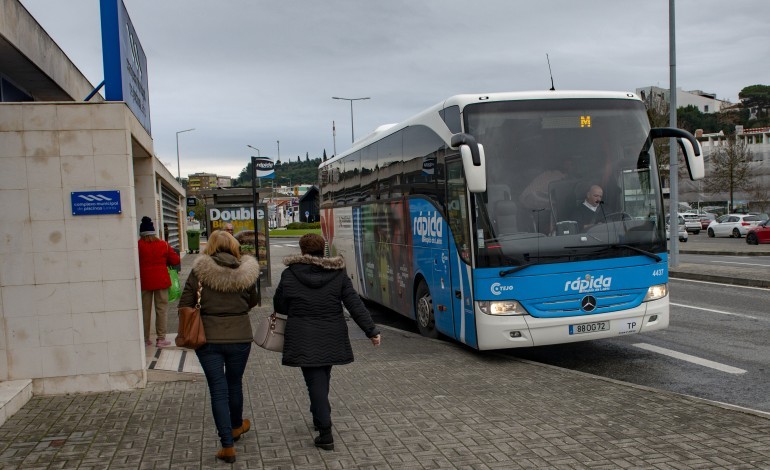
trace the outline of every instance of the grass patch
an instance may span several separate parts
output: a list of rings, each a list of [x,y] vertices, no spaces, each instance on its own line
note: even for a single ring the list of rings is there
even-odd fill
[[[321,235],[321,229],[296,229],[294,230],[284,229],[282,230],[271,230],[269,233],[270,238],[293,237],[300,237],[308,233],[313,233]]]

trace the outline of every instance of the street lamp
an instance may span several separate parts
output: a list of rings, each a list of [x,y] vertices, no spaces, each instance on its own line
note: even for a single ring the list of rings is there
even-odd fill
[[[371,98],[369,97],[354,98],[332,97],[332,99],[339,100],[346,100],[350,102],[351,125],[351,133],[352,141],[350,142],[354,143],[355,139],[354,138],[354,131],[353,108],[353,101],[360,100],[367,100]]]
[[[179,134],[182,133],[192,131],[196,129],[192,128],[190,129],[178,131],[176,133],[176,148],[177,152],[178,174],[178,180],[181,185],[181,173],[180,168],[179,147]]]
[[[258,148],[254,147],[251,145],[247,144],[247,147],[251,148],[257,151],[258,155],[258,157],[261,157],[260,152],[260,150]]]

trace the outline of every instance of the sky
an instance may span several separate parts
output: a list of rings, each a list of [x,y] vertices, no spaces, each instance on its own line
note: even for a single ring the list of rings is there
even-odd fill
[[[181,174],[207,172],[236,177],[255,154],[284,161],[329,156],[350,149],[353,132],[358,140],[383,124],[400,122],[455,94],[550,89],[549,58],[555,89],[632,91],[649,85],[669,88],[669,1],[663,0],[368,0],[123,0],[147,56],[152,134],[156,156],[177,175],[177,137]],[[770,0],[676,0],[676,85],[683,89],[717,93],[717,98],[737,102],[740,89],[753,84],[770,84]],[[94,86],[103,80],[99,0],[19,0]],[[353,130],[350,102],[331,97],[370,98],[353,102]]]

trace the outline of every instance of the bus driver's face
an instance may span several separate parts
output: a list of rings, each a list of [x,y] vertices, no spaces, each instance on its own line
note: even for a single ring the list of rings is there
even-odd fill
[[[598,186],[592,186],[589,191],[586,195],[586,200],[590,205],[594,207],[598,206],[603,196],[603,190]]]

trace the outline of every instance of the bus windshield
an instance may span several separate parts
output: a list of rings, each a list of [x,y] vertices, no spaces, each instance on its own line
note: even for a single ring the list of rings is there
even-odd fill
[[[660,253],[666,250],[665,228],[662,222],[662,200],[655,156],[648,137],[650,126],[643,103],[635,100],[605,99],[545,99],[484,103],[466,106],[463,114],[466,131],[484,146],[487,171],[487,193],[475,194],[475,243],[477,266],[482,267],[526,266],[537,264],[584,260]]]

